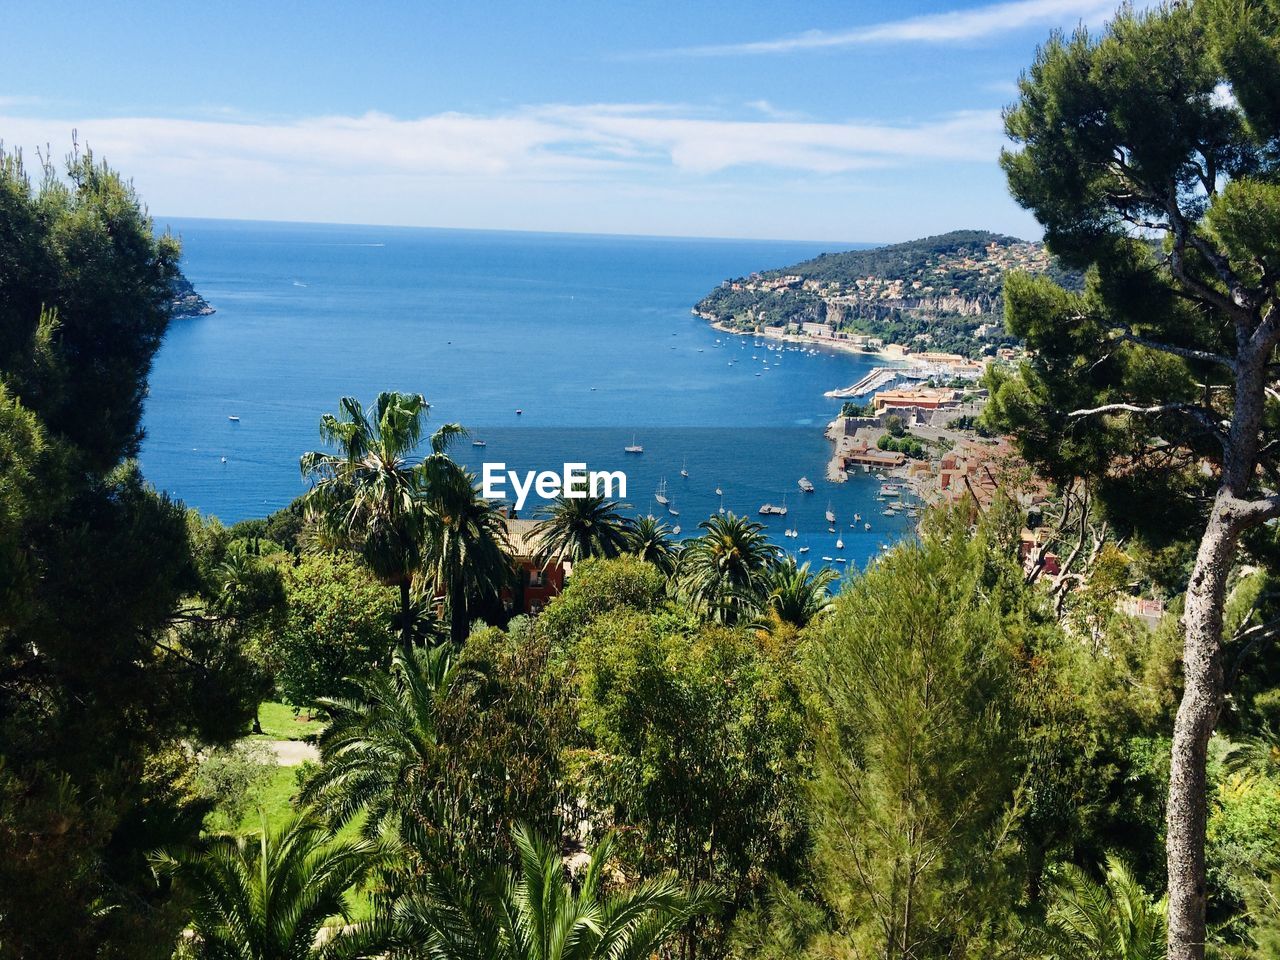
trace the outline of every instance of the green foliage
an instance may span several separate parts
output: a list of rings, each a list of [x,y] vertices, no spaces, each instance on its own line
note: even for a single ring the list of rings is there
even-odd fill
[[[539,544],[539,556],[544,562],[552,558],[561,558],[574,562],[592,557],[616,557],[628,551],[631,543],[632,524],[619,511],[620,503],[591,495],[568,497],[562,495],[542,510],[543,518],[534,528],[532,534]]]
[[[548,635],[564,643],[580,634],[592,620],[616,609],[654,610],[662,603],[667,591],[667,583],[658,568],[635,557],[626,556],[611,560],[593,558],[575,564],[573,575],[565,589],[541,616],[540,621]]]
[[[687,542],[681,552],[676,570],[677,585],[682,595],[699,610],[718,622],[733,624],[752,616],[761,609],[764,598],[764,576],[780,551],[768,539],[762,524],[731,514],[713,516],[699,524],[702,535]]]
[[[226,825],[233,828],[240,823],[253,802],[255,794],[266,784],[276,766],[275,758],[268,747],[260,741],[246,740],[224,748],[216,748],[200,759],[195,779],[196,790],[202,798],[211,803]]]
[[[763,586],[766,609],[778,622],[799,629],[804,628],[830,609],[832,601],[831,587],[840,578],[833,570],[826,568],[811,573],[808,562],[797,566],[795,559],[789,556],[778,561],[766,571]]]
[[[169,284],[177,274],[179,244],[169,235],[158,238],[130,185],[89,152],[70,156],[64,180],[47,167],[35,188],[17,155],[0,152],[0,221],[7,225],[0,243],[0,368],[11,390],[94,472],[104,472],[137,453],[146,376],[169,321]]]
[[[262,658],[287,702],[303,707],[344,691],[347,679],[361,675],[378,662],[386,663],[394,637],[392,630],[398,605],[394,592],[377,583],[354,556],[339,554],[311,554],[284,569],[285,612],[282,623],[259,639]]]
[[[427,576],[445,598],[450,614],[450,639],[458,646],[464,641],[472,620],[485,612],[493,618],[501,615],[502,589],[514,583],[515,572],[507,541],[505,516],[497,503],[484,498],[474,476],[444,457],[436,456],[427,461],[426,523],[424,533],[427,545],[425,563]]]
[[[764,651],[751,633],[706,625],[679,607],[655,610],[617,608],[589,622],[570,649],[585,742],[576,762],[579,790],[600,823],[632,826],[619,837],[628,861],[643,874],[671,868],[685,881],[712,881],[722,887],[736,906],[760,891],[770,874],[794,877],[802,859],[806,834],[801,792],[809,753],[793,653]]]
[[[1058,870],[1053,880],[1046,925],[1042,935],[1034,938],[1043,955],[1058,960],[1162,960],[1165,956],[1165,902],[1153,900],[1142,888],[1133,874],[1121,861],[1109,857],[1103,883],[1097,883],[1082,869],[1068,864]]]
[[[795,288],[772,290],[732,289],[732,283],[720,286],[697,304],[694,310],[718,320],[752,327],[759,324],[777,327],[792,323],[833,322],[845,331],[867,334],[892,343],[909,344],[918,336],[928,336],[930,348],[973,356],[982,348],[975,334],[978,326],[1000,315],[1004,270],[983,267],[990,243],[1004,249],[1023,241],[983,231],[961,230],[933,237],[871,249],[828,254],[789,267],[766,271],[758,276],[765,282],[789,275],[824,284],[838,284],[847,299],[833,312],[816,291]],[[924,308],[887,306],[876,297],[862,298],[856,282],[869,277],[904,283],[903,299],[932,298],[935,302]],[[958,296],[977,306],[979,313],[949,313],[936,299]],[[1059,282],[1078,289],[1081,277],[1051,261],[1046,272]],[[995,345],[1016,342],[1003,334],[986,342]],[[915,281],[934,288],[929,294],[913,289]]]
[[[381,831],[404,832],[412,858],[390,870],[394,873],[450,866],[469,869],[498,863],[508,854],[503,841],[517,819],[529,819],[549,828],[559,799],[559,750],[567,724],[558,687],[547,670],[548,648],[524,636],[510,645],[482,631],[458,660],[445,645],[407,657],[397,650],[391,672],[376,671],[361,680],[351,696],[320,701],[333,718],[318,742],[323,764],[304,789],[304,799],[315,804],[333,826],[345,825],[364,812],[363,831],[371,837]]]
[[[994,556],[983,536],[972,540],[957,526],[946,534],[903,545],[851,583],[812,638],[806,656],[813,698],[816,762],[814,794],[815,870],[838,919],[828,949],[888,956],[983,956],[1009,923],[1017,854],[1014,832],[1024,756],[1016,707],[1018,642],[1027,634],[1027,616],[1017,573]]]
[[[170,283],[177,274],[178,243],[156,233],[128,183],[88,154],[71,156],[64,179],[47,167],[34,185],[17,156],[0,152],[0,578],[0,957],[167,956],[182,919],[147,871],[145,852],[161,844],[190,842],[197,836],[206,806],[191,790],[191,762],[180,743],[224,742],[243,730],[263,684],[243,651],[247,632],[263,611],[247,598],[234,598],[206,575],[206,551],[181,508],[148,488],[129,459],[137,452],[147,373],[169,320]]]
[[[636,518],[631,531],[631,551],[640,559],[653,565],[665,575],[670,575],[674,570],[676,559],[676,549],[672,539],[670,528],[666,523],[651,516]]]
[[[880,436],[877,441],[877,449],[896,452],[900,452],[913,459],[923,459],[927,453],[923,442],[916,436],[904,433],[896,435],[888,433]]]
[[[331,842],[323,825],[303,815],[287,822],[280,830],[265,830],[261,836],[211,839],[198,851],[177,850],[155,855],[152,864],[158,876],[169,878],[188,895],[192,909],[191,928],[195,936],[182,947],[193,960],[220,960],[232,957],[250,960],[318,960],[331,955],[356,933],[337,927],[325,947],[317,946],[317,935],[330,916],[348,917],[347,893],[371,869],[378,849],[366,840]]]
[[[500,870],[481,879],[444,871],[428,877],[422,892],[403,901],[393,913],[391,943],[442,960],[642,960],[660,954],[672,936],[694,919],[715,910],[716,891],[704,885],[687,888],[665,876],[610,890],[606,879],[614,840],[606,837],[593,851],[578,882],[571,884],[557,847],[522,826],[512,831],[519,862],[516,870]]]
[[[464,432],[457,424],[446,424],[430,437],[431,456],[425,461],[413,461],[424,437],[429,405],[421,395],[383,391],[368,411],[353,397],[342,397],[339,414],[325,414],[321,420],[320,435],[331,449],[305,453],[299,461],[303,475],[317,481],[305,500],[326,545],[356,551],[380,583],[400,589],[399,625],[402,645],[407,652],[414,642],[416,620],[410,602],[415,575],[427,560],[427,512],[424,495],[430,479],[453,466],[444,453],[452,440]]]

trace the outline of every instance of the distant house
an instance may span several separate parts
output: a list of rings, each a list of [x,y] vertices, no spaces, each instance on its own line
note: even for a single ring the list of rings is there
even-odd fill
[[[906,456],[898,451],[886,451],[870,446],[864,437],[855,437],[842,443],[839,449],[839,454],[842,458],[846,467],[851,464],[860,466],[864,465],[879,468],[889,468],[901,466],[906,460]]]
[[[573,567],[569,561],[553,558],[540,565],[537,560],[538,548],[532,532],[537,521],[521,519],[508,519],[506,523],[508,540],[517,570],[516,584],[504,592],[503,601],[510,613],[538,614],[561,591]]]
[[[916,408],[924,410],[933,410],[958,405],[957,391],[951,389],[933,388],[881,390],[874,395],[872,403],[874,412],[879,413],[888,408]]]

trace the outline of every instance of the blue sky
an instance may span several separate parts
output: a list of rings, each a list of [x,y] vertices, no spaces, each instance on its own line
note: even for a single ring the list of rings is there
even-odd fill
[[[7,147],[67,149],[71,131],[130,176],[156,215],[675,235],[891,242],[966,226],[1037,236],[1036,223],[1009,199],[995,158],[1003,142],[998,112],[1014,97],[1014,81],[1052,28],[1102,24],[1115,0],[1013,0],[1004,3],[920,2],[526,2],[257,2],[104,4],[47,0],[10,11],[0,43],[0,138]]]

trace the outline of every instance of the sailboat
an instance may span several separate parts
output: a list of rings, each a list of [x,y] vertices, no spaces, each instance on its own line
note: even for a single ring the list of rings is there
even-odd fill
[[[668,513],[672,516],[679,516],[680,512],[672,505],[668,505]]]
[[[667,495],[667,483],[664,477],[659,484],[655,493],[654,497],[657,502],[662,505],[667,505],[669,501]]]
[[[624,453],[631,454],[643,454],[643,446],[638,443],[635,436],[633,435],[632,443],[624,448]]]
[[[723,494],[721,487],[717,486],[714,491],[717,496],[722,496]]]
[[[830,501],[829,500],[825,514],[825,518],[827,522],[832,524],[835,523],[836,518]]]
[[[841,551],[844,547],[843,539],[838,538],[836,542],[836,549]]]
[[[720,498],[720,505],[717,512],[721,515],[724,515],[726,512],[723,502],[723,496],[721,493]],[[719,488],[717,488],[717,492],[719,492]]]
[[[687,479],[689,476],[686,463],[682,460],[682,468],[681,466],[680,474],[682,477]]]

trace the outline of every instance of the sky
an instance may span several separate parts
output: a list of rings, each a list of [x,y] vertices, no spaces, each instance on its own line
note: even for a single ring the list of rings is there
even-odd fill
[[[362,3],[221,0],[215,3],[46,1],[11,9],[0,43],[0,142],[32,159],[37,147],[61,158],[76,138],[131,178],[154,215],[628,234],[893,242],[964,227],[1039,237],[1035,221],[1009,198],[997,160],[1003,145],[1001,109],[1015,99],[1017,77],[1052,30],[1104,24],[1116,0],[1015,0],[993,3],[929,0],[639,2],[635,0],[486,0],[474,3],[374,0]]]

